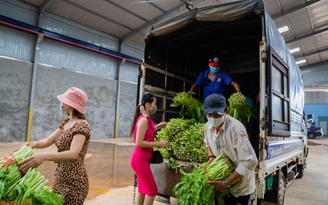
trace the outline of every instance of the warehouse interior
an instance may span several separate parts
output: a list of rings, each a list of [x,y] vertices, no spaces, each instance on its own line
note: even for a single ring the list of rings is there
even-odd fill
[[[133,178],[133,174],[127,162],[133,145],[129,138],[129,127],[132,121],[134,108],[139,102],[140,67],[149,51],[145,51],[145,42],[154,25],[183,13],[195,11],[199,8],[216,5],[233,3],[234,0],[61,0],[0,0],[0,143],[15,143],[14,146],[27,141],[39,140],[51,134],[60,121],[66,118],[59,112],[59,103],[56,96],[66,91],[68,87],[74,86],[82,88],[88,95],[89,101],[86,107],[88,121],[92,129],[92,141],[86,162],[94,181],[88,199],[92,199],[107,192],[108,187],[119,187],[131,185]],[[264,6],[279,30],[302,73],[305,92],[305,112],[314,114],[315,125],[321,126],[328,134],[328,0],[263,0]],[[193,82],[202,68],[206,69],[209,54],[219,54],[222,63],[226,63],[224,68],[243,86],[253,87],[251,95],[256,97],[258,85],[258,62],[246,61],[251,57],[258,55],[257,50],[263,31],[254,29],[262,23],[257,15],[248,16],[247,23],[231,25],[240,34],[245,34],[244,39],[234,38],[233,33],[214,33],[216,29],[224,30],[223,24],[211,27],[204,34],[200,24],[198,32],[190,30],[190,36],[171,36],[174,42],[174,46],[178,44],[185,48],[200,48],[188,58],[198,60],[196,65],[193,61],[181,62],[181,66],[171,68],[170,72],[179,75],[183,75]],[[52,174],[55,168],[53,163],[47,162],[41,169],[53,184]],[[206,52],[201,52],[202,42],[209,32],[214,43],[213,47],[209,46]],[[183,52],[177,48],[170,53],[178,62]],[[187,46],[188,38],[199,36],[199,41]],[[123,139],[122,143],[114,145],[106,143],[114,139]],[[188,67],[192,72],[184,73],[181,67]],[[103,163],[103,155],[110,159],[107,165]],[[220,39],[216,40],[216,35],[226,40],[223,46]],[[151,83],[158,83],[158,78],[153,78]],[[235,53],[233,57],[226,52],[228,50]],[[235,92],[231,86],[226,92]],[[165,61],[157,67],[165,66]],[[166,55],[164,47],[161,51]],[[171,87],[177,86],[172,82]],[[114,162],[118,166],[111,166]],[[251,2],[255,0],[244,0]]]

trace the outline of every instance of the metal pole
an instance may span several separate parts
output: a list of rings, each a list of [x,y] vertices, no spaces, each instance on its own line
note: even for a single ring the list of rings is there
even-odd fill
[[[26,137],[26,141],[29,142],[30,142],[31,138],[31,134],[33,115],[33,111],[34,103],[35,91],[37,70],[38,60],[38,53],[40,49],[40,45],[42,40],[43,40],[43,35],[39,34],[36,42],[34,56],[33,68],[32,75],[32,81],[30,97],[29,109],[28,116],[28,124]]]
[[[118,76],[117,79],[117,88],[116,103],[115,120],[114,137],[116,139],[118,138],[118,134],[119,128],[118,130],[119,120],[119,107],[120,101],[119,103],[120,95],[120,72],[122,65],[127,61],[123,58],[120,63],[117,67]],[[121,46],[122,48],[122,45]]]

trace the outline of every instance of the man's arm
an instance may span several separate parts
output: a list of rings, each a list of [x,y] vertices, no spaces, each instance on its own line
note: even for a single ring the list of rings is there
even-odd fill
[[[237,93],[238,93],[242,92],[240,91],[240,87],[239,84],[238,84],[234,81],[231,82],[232,87],[233,85]]]
[[[194,83],[191,87],[189,91],[188,90],[188,94],[191,94],[189,95],[193,94],[193,92],[197,87],[196,83]]]

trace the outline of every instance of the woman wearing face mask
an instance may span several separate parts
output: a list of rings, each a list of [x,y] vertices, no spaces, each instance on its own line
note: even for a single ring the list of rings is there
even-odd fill
[[[152,156],[153,151],[153,147],[159,147],[166,148],[169,146],[169,142],[165,141],[155,142],[154,139],[156,130],[163,128],[166,124],[164,121],[155,126],[154,122],[150,117],[150,115],[155,113],[157,109],[156,102],[156,98],[151,94],[145,94],[142,98],[141,103],[136,107],[134,116],[133,121],[130,128],[130,135],[134,137],[134,141],[136,145],[131,157],[131,166],[137,175],[138,184],[137,205],[152,205],[158,190],[153,175],[151,171],[149,162]]]
[[[230,196],[226,195],[224,199],[225,204],[234,205],[247,205],[250,199],[250,195],[255,191],[255,177],[254,172],[258,162],[255,152],[253,149],[251,144],[248,139],[248,135],[244,125],[239,121],[227,114],[226,98],[219,94],[211,94],[204,100],[204,113],[208,120],[205,126],[205,134],[204,141],[206,145],[206,149],[208,154],[208,163],[211,163],[215,158],[221,154],[227,155],[231,161],[235,164],[236,168],[233,174],[229,178],[224,181],[210,181],[207,183],[215,185],[215,191],[221,191],[228,189]]]
[[[232,79],[227,73],[220,71],[220,67],[221,65],[217,56],[211,56],[209,60],[209,69],[200,73],[195,83],[193,84],[188,92],[191,95],[197,87],[198,86],[202,86],[204,87],[203,100],[209,95],[213,93],[215,93],[223,95],[224,89],[224,85],[230,85],[230,84],[235,87],[236,92],[240,93],[240,88],[238,84],[234,81]]]
[[[45,153],[35,154],[22,162],[19,165],[20,170],[25,172],[30,168],[38,165],[45,161],[53,161],[57,163],[57,167],[55,173],[55,179],[52,191],[64,197],[64,205],[83,205],[88,193],[89,187],[88,178],[84,164],[84,160],[89,142],[90,136],[90,128],[85,116],[85,107],[88,99],[86,94],[80,89],[75,87],[70,87],[64,94],[56,96],[61,103],[60,109],[65,116],[69,115],[69,118],[59,123],[58,128],[48,137],[38,141],[25,143],[32,148],[45,148],[55,144],[59,151],[55,153]]]

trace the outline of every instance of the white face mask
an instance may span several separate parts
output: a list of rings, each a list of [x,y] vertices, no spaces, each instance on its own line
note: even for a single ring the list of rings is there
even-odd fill
[[[220,117],[222,118],[217,118],[209,117],[211,118],[207,117],[208,121],[213,127],[217,127],[219,126],[224,122],[225,118],[224,118],[225,116]]]
[[[67,109],[63,107],[63,103],[61,101],[60,104],[60,110],[63,115],[68,115],[67,110]]]

